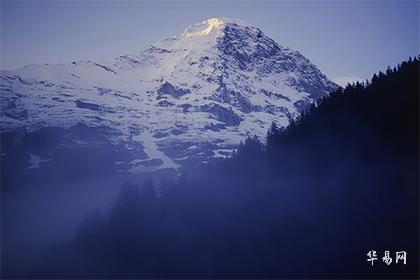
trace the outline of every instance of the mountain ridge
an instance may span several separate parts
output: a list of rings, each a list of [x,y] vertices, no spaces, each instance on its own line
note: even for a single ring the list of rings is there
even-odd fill
[[[1,71],[1,130],[12,131],[22,127],[31,132],[43,127],[71,127],[80,123],[92,127],[106,127],[115,132],[104,135],[111,143],[143,152],[148,150],[147,159],[134,158],[129,162],[129,172],[145,172],[182,166],[185,160],[192,160],[203,163],[209,159],[227,155],[247,136],[257,135],[262,138],[273,121],[283,128],[308,107],[337,87],[314,65],[300,53],[281,46],[258,29],[242,21],[224,18],[213,18],[190,26],[181,35],[161,40],[139,54],[118,57],[112,62],[99,62],[88,61],[49,65],[30,65],[16,71]],[[143,166],[142,160],[161,160],[161,166]]]

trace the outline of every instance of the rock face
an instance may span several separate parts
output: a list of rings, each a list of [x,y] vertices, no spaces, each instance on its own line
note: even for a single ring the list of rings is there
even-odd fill
[[[116,148],[133,149],[132,158],[116,159],[122,171],[145,172],[168,168],[178,168],[188,162],[200,163],[216,157],[224,157],[247,136],[264,136],[271,123],[275,122],[280,126],[287,126],[290,120],[297,117],[308,106],[323,97],[336,87],[320,70],[298,52],[279,45],[260,30],[240,20],[221,18],[213,18],[189,27],[179,36],[165,39],[136,55],[121,56],[110,62],[81,61],[64,64],[29,65],[15,71],[4,71],[0,72],[1,130],[5,133],[24,129],[28,134],[47,127],[57,127],[69,130],[78,125],[95,128],[106,128],[107,133],[102,136]],[[88,146],[93,144],[82,139],[79,144]],[[71,143],[66,142],[64,146],[70,147]]]

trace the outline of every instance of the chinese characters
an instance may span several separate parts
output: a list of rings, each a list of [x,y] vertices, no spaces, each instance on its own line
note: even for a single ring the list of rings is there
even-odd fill
[[[401,263],[405,265],[406,265],[407,259],[407,255],[406,251],[398,251],[396,252],[395,253],[395,264]],[[371,263],[371,266],[373,266],[375,261],[379,260],[378,259],[377,251],[373,250],[370,250],[367,254],[368,257],[367,261]],[[390,251],[384,251],[384,256],[382,257],[382,261],[388,266],[393,262],[393,258],[391,256]]]

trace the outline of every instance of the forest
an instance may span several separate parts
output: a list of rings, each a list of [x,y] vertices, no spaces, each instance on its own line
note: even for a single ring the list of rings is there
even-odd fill
[[[415,57],[375,74],[370,81],[358,82],[337,90],[309,109],[286,128],[278,128],[274,122],[263,143],[256,137],[247,139],[231,157],[214,162],[191,172],[186,171],[175,179],[128,181],[122,185],[117,197],[106,212],[100,209],[90,212],[79,226],[73,238],[49,247],[42,256],[28,257],[28,263],[18,263],[4,258],[3,276],[15,278],[299,278],[416,278],[419,274],[419,97],[420,57]],[[395,251],[407,251],[407,264],[395,263]],[[390,251],[394,261],[389,266],[381,260],[385,251]],[[370,249],[378,252],[378,259],[373,265],[367,260]]]

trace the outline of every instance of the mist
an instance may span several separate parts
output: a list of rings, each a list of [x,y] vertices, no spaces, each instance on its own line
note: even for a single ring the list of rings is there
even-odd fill
[[[273,123],[263,144],[257,137],[247,138],[230,158],[217,160],[195,168],[187,168],[178,173],[168,172],[133,175],[112,171],[107,161],[83,160],[83,150],[66,163],[27,178],[16,177],[18,164],[7,160],[10,156],[2,156],[2,170],[9,172],[1,177],[7,187],[2,189],[2,276],[10,278],[254,278],[415,278],[419,271],[419,205],[418,200],[419,140],[418,99],[419,59],[400,64],[397,69],[375,75],[370,83],[349,85],[344,89],[339,89],[286,128],[279,128]],[[392,269],[380,261],[385,250],[392,252],[407,252],[407,264],[394,263]],[[13,146],[6,136],[4,146],[15,155],[22,153],[22,148],[36,149],[37,145]],[[366,255],[372,250],[378,251],[378,262],[373,269]],[[90,172],[81,172],[90,164],[94,164]],[[72,171],[71,166],[78,167],[77,177]]]

